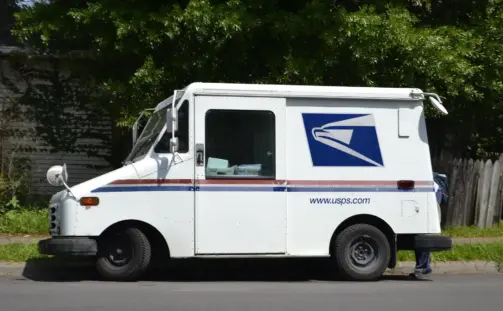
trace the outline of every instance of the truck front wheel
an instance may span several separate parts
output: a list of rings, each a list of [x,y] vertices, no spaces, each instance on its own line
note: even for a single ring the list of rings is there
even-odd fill
[[[146,235],[140,230],[136,228],[127,228],[122,231],[109,234],[100,239],[98,246],[98,256],[96,266],[99,274],[107,280],[114,281],[133,281],[138,279],[144,274],[150,263],[151,259],[151,245]]]
[[[387,267],[390,260],[391,252],[390,244],[385,234],[380,230],[374,226],[366,224],[356,224],[346,228],[336,236],[334,257],[338,272],[347,279],[357,281],[370,281],[378,279],[383,274]]]

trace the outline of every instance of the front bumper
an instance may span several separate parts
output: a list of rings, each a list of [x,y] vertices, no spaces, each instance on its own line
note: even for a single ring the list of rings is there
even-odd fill
[[[92,256],[96,255],[97,251],[97,244],[96,240],[91,238],[85,237],[55,237],[53,238],[46,239],[38,242],[38,250],[40,254],[49,255],[69,255],[88,256]]]
[[[415,236],[414,245],[414,249],[420,251],[434,252],[437,251],[444,251],[452,249],[452,239],[447,236],[436,235],[424,234],[419,234]]]

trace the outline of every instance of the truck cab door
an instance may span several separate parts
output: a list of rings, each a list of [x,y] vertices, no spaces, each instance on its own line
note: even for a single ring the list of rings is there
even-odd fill
[[[285,130],[286,102],[284,98],[274,98],[231,96],[196,96],[195,101],[195,247],[195,255],[238,254],[285,254],[287,246],[287,218],[285,172]]]

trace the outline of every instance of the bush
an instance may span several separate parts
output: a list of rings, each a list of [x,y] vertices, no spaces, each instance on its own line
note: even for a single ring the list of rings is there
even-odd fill
[[[10,210],[17,209],[26,203],[27,196],[28,198],[30,177],[30,169],[29,160],[20,157],[16,157],[15,153],[11,153],[8,158],[2,158],[0,153],[0,215]]]
[[[0,233],[7,234],[32,234],[43,235],[48,234],[49,222],[47,208],[42,209],[34,207],[23,207],[22,209],[10,210],[1,215],[0,216]]]

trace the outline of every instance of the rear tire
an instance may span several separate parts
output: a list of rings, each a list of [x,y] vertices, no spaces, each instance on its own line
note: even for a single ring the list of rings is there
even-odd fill
[[[336,238],[335,245],[335,262],[338,272],[346,279],[354,281],[373,281],[379,279],[385,271],[390,261],[391,253],[391,249],[390,244],[385,234],[380,230],[372,225],[364,224],[355,224],[341,231]]]
[[[136,228],[129,228],[106,236],[100,241],[98,251],[98,258],[96,264],[97,271],[104,279],[112,281],[133,281],[138,279],[143,276],[149,265],[151,260],[151,245],[146,235],[140,230]]]

